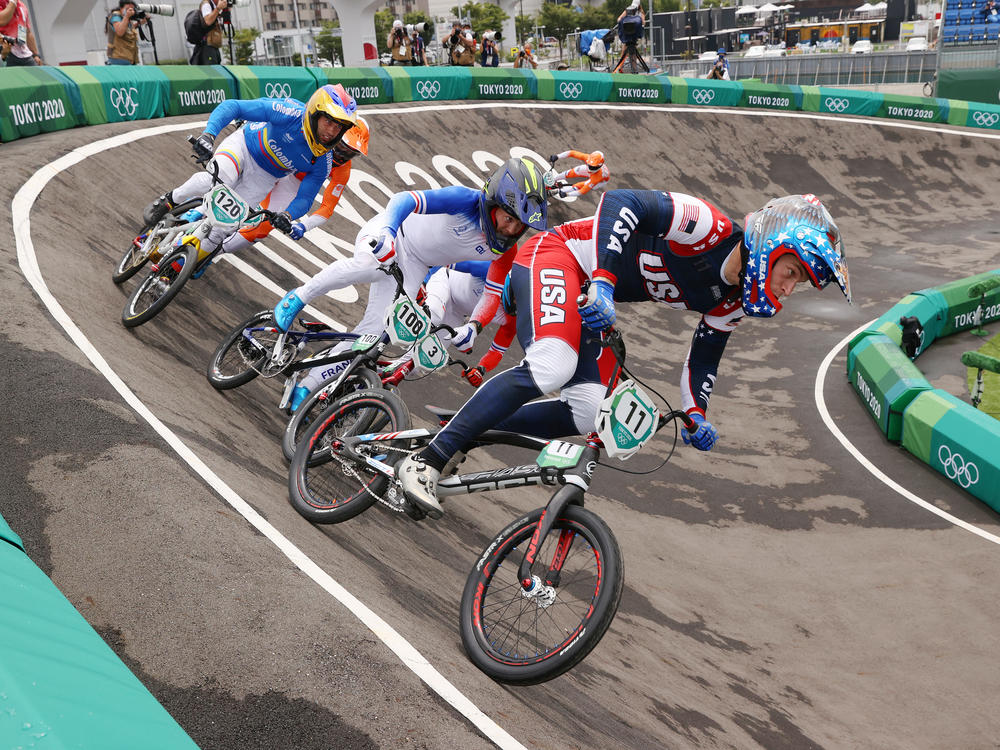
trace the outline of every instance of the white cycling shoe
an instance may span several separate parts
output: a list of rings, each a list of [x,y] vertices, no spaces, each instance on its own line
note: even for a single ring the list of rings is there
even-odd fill
[[[437,498],[436,490],[440,472],[427,464],[421,459],[411,452],[399,465],[397,471],[404,497],[428,516],[433,519],[440,519],[443,514],[443,509]]]

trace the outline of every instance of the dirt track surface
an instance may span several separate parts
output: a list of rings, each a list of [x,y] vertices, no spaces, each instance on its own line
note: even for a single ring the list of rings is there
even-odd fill
[[[256,382],[224,395],[211,389],[203,373],[224,331],[277,297],[225,262],[190,284],[161,316],[132,332],[118,322],[126,291],[109,277],[146,201],[191,174],[183,132],[146,138],[90,157],[52,178],[31,210],[31,236],[42,276],[55,298],[127,386],[224,481],[310,558],[393,626],[480,709],[527,748],[995,748],[999,601],[994,592],[998,547],[905,500],[862,468],[820,421],[812,392],[821,361],[845,336],[910,292],[999,265],[996,178],[1000,171],[997,139],[867,122],[664,109],[526,108],[369,108],[373,153],[357,166],[395,190],[407,188],[395,165],[410,161],[441,181],[433,157],[448,154],[481,176],[473,154],[481,149],[505,158],[511,146],[528,144],[543,157],[570,147],[605,151],[615,187],[657,187],[707,197],[737,219],[773,195],[812,191],[828,203],[846,238],[856,305],[850,309],[836,290],[795,295],[775,321],[746,321],[731,339],[711,407],[723,441],[708,455],[684,448],[652,477],[600,473],[587,503],[614,529],[625,556],[625,591],[617,617],[599,647],[570,674],[542,686],[511,689],[492,682],[465,660],[457,630],[458,603],[466,575],[488,538],[515,517],[545,502],[540,491],[450,501],[442,521],[419,525],[376,508],[340,527],[312,527],[288,505],[276,382]],[[13,246],[10,198],[37,168],[77,147],[136,127],[119,124],[52,134],[0,146],[6,177],[0,209],[2,349],[6,363],[1,513],[23,538],[29,554],[203,748],[487,748],[494,744],[432,691],[348,611],[308,578],[188,467],[88,362],[24,281]],[[882,438],[845,382],[842,351],[827,376],[824,398],[841,431],[878,467],[918,496],[993,534],[1000,533],[997,514]],[[636,371],[662,394],[676,398],[679,370],[697,316],[643,304],[622,314]],[[458,407],[469,387],[451,373],[402,386],[401,393],[420,424],[423,402]],[[965,377],[957,355],[979,343],[954,337],[917,362],[935,384],[961,394]],[[250,250],[241,257],[284,289],[298,284],[283,268]],[[349,325],[359,320],[362,305],[324,299],[319,309]],[[593,198],[553,209],[557,221],[588,214],[597,203]],[[326,226],[330,234],[351,242],[358,226],[339,214]],[[660,440],[629,469],[649,468],[669,446]],[[267,246],[309,274],[314,270],[273,238]],[[345,198],[367,220],[375,209],[350,189]]]

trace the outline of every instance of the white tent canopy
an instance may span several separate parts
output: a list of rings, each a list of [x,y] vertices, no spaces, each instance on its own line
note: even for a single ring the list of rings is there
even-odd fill
[[[866,1],[863,5],[859,6],[854,9],[855,12],[865,12],[873,10],[873,5],[867,2]]]
[[[759,12],[773,12],[779,10],[778,6],[769,2],[757,8]]]
[[[735,12],[736,15],[740,15],[753,14],[757,13],[757,8],[754,6],[745,5],[738,8]]]

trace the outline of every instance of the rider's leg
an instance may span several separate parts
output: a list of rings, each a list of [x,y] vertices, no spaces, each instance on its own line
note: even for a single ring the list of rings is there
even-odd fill
[[[276,211],[284,211],[294,198],[301,183],[294,173],[279,179],[271,191],[261,202],[261,207]],[[264,221],[256,226],[244,229],[239,232],[229,236],[223,243],[222,253],[235,253],[268,236],[273,228],[269,221]]]
[[[439,516],[441,509],[436,497],[436,483],[441,471],[450,458],[476,436],[509,417],[525,403],[546,393],[560,388],[571,379],[576,370],[581,333],[581,320],[575,300],[586,277],[572,254],[556,234],[538,235],[520,250],[511,273],[511,282],[518,304],[518,334],[526,353],[521,363],[516,367],[501,373],[484,383],[425,449],[408,457],[398,468],[405,496],[430,515]]]

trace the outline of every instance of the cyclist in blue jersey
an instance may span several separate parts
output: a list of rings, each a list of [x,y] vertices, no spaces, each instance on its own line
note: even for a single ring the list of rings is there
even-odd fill
[[[476,336],[491,320],[498,307],[504,280],[513,260],[519,237],[529,228],[545,230],[547,213],[541,169],[526,159],[511,158],[498,168],[481,190],[460,186],[396,193],[385,209],[364,225],[356,237],[353,256],[330,264],[301,286],[288,292],[275,307],[275,325],[286,331],[306,304],[324,293],[358,283],[370,283],[368,304],[360,322],[352,330],[357,333],[382,333],[385,313],[397,288],[393,279],[378,270],[380,266],[395,261],[403,273],[405,291],[413,297],[431,267],[448,265],[462,261],[492,260],[485,284],[485,292],[469,323],[459,327],[451,343],[462,352],[471,351]],[[305,377],[289,402],[292,410],[323,380],[335,376],[338,370],[317,368]]]
[[[711,203],[685,194],[654,191],[616,190],[605,193],[595,216],[564,224],[523,244],[510,272],[510,295],[516,304],[517,334],[526,355],[519,365],[488,379],[426,448],[407,457],[397,469],[406,498],[433,518],[442,514],[435,490],[442,469],[477,435],[493,427],[553,438],[592,432],[611,368],[602,371],[599,331],[615,323],[615,302],[657,301],[702,313],[682,369],[682,406],[698,426],[695,432],[681,431],[685,441],[700,450],[711,450],[719,435],[705,415],[727,339],[741,317],[772,317],[799,283],[808,282],[821,289],[834,280],[851,302],[849,279],[838,228],[824,205],[813,194],[776,198],[745,218],[745,232]],[[527,403],[543,394],[560,390],[560,398]]]
[[[294,233],[293,221],[307,213],[333,165],[331,150],[357,122],[357,107],[353,99],[340,84],[321,86],[305,104],[293,99],[225,100],[214,109],[205,130],[193,144],[195,155],[202,160],[211,158],[218,167],[220,179],[251,205],[263,200],[281,178],[294,173],[305,173],[299,189],[286,210],[279,213],[271,223],[274,227],[288,234]],[[159,197],[144,210],[143,219],[147,226],[154,224],[176,205],[207,193],[212,187],[211,173],[203,170],[194,174],[182,185]],[[236,118],[247,122],[243,127],[225,138],[213,156],[214,142],[219,133]],[[212,250],[229,235],[224,228],[214,228],[208,239]]]

